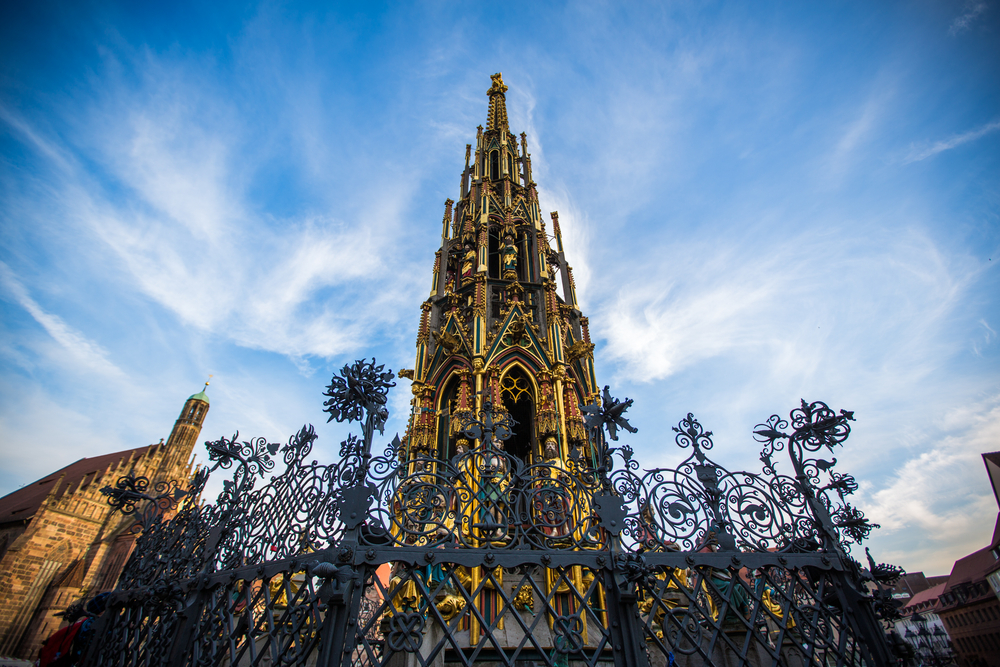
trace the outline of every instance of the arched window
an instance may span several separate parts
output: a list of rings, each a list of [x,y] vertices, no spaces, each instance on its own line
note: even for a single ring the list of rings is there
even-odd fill
[[[517,182],[516,175],[514,168],[514,164],[513,157],[508,151],[507,158],[507,172],[513,181]]]
[[[499,152],[500,151],[494,150],[490,152],[490,178],[495,181],[500,179]]]
[[[513,433],[505,444],[505,451],[513,456],[518,457],[527,464],[531,464],[531,454],[537,450],[535,439],[535,409],[532,382],[520,368],[515,368],[502,378],[500,385],[503,407],[514,420]]]
[[[442,393],[438,408],[437,457],[442,460],[449,460],[455,456],[457,437],[452,435],[452,422],[454,418],[453,411],[458,394],[459,383],[457,378],[453,378]]]
[[[518,233],[518,239],[517,243],[519,252],[519,260],[517,265],[518,279],[523,282],[529,282],[532,278],[530,269],[533,258],[533,252],[530,252],[529,241],[528,235],[523,231]]]
[[[491,225],[488,240],[488,274],[490,278],[499,279],[501,262],[500,252],[502,245],[500,238],[500,231],[499,226]]]

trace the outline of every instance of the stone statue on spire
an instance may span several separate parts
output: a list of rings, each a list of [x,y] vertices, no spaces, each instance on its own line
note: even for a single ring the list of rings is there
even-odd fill
[[[498,73],[491,75],[492,86],[488,91],[488,95],[492,96],[496,94],[504,94],[509,88],[502,82],[502,73]]]

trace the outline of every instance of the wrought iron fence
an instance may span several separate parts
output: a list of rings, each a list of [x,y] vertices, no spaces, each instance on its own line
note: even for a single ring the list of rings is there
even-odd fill
[[[412,453],[397,437],[380,451],[373,450],[375,431],[383,432],[391,374],[373,362],[359,361],[336,374],[327,391],[330,420],[361,422],[362,434],[344,439],[338,461],[325,465],[309,459],[317,435],[308,425],[283,445],[235,437],[206,443],[213,469],[201,471],[185,495],[169,484],[151,494],[141,480],[126,479],[105,490],[112,504],[139,517],[141,536],[101,619],[85,663],[89,665],[594,665],[884,665],[891,659],[880,621],[895,612],[885,587],[899,575],[898,569],[870,561],[866,569],[848,555],[849,544],[862,542],[874,526],[846,501],[858,484],[820,455],[844,444],[853,414],[805,401],[786,418],[773,416],[753,431],[762,446],[762,473],[730,472],[710,459],[712,437],[690,413],[674,428],[676,445],[691,452],[678,467],[641,470],[629,446],[613,447],[620,429],[635,432],[623,415],[632,401],[618,402],[605,390],[602,403],[585,407],[591,442],[565,459],[553,451],[526,462],[503,451],[513,423],[485,401],[479,413],[463,415],[464,434],[476,446],[462,447],[451,461]],[[215,504],[196,504],[210,471],[233,470]],[[277,457],[285,466],[274,475]]]

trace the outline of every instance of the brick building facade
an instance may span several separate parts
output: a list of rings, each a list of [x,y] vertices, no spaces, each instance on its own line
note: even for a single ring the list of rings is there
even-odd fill
[[[100,490],[127,474],[146,477],[152,483],[169,480],[185,481],[191,476],[191,455],[209,408],[208,396],[203,391],[188,398],[166,442],[79,460],[0,499],[0,655],[34,660],[43,641],[61,625],[60,613],[73,603],[113,588],[134,544],[133,519],[112,511]]]
[[[937,612],[951,637],[960,667],[1000,667],[1000,602],[987,581],[988,574],[1000,566],[997,560],[997,550],[1000,546],[1000,517],[990,546],[958,560],[940,597]]]

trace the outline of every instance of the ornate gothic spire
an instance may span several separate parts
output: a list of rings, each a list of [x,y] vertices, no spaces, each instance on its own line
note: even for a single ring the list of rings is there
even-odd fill
[[[507,113],[505,103],[505,93],[509,88],[502,82],[502,73],[497,73],[491,76],[492,82],[492,86],[487,92],[490,98],[486,131],[500,130],[508,134],[509,132]]]
[[[598,396],[588,325],[578,307],[570,271],[561,242],[561,229],[553,213],[557,248],[550,245],[530,170],[526,134],[519,139],[510,132],[505,101],[506,87],[500,73],[492,75],[486,128],[477,128],[475,144],[467,146],[458,200],[445,202],[441,248],[435,253],[430,296],[422,306],[414,369],[403,374],[413,380],[413,415],[406,438],[409,455],[452,460],[462,438],[458,415],[480,410],[487,400],[496,412],[509,414],[516,422],[506,452],[528,463],[546,458],[546,450],[555,448],[561,460],[568,460],[574,453],[588,455],[589,444],[579,407],[590,403]],[[465,443],[473,450],[479,443]]]

